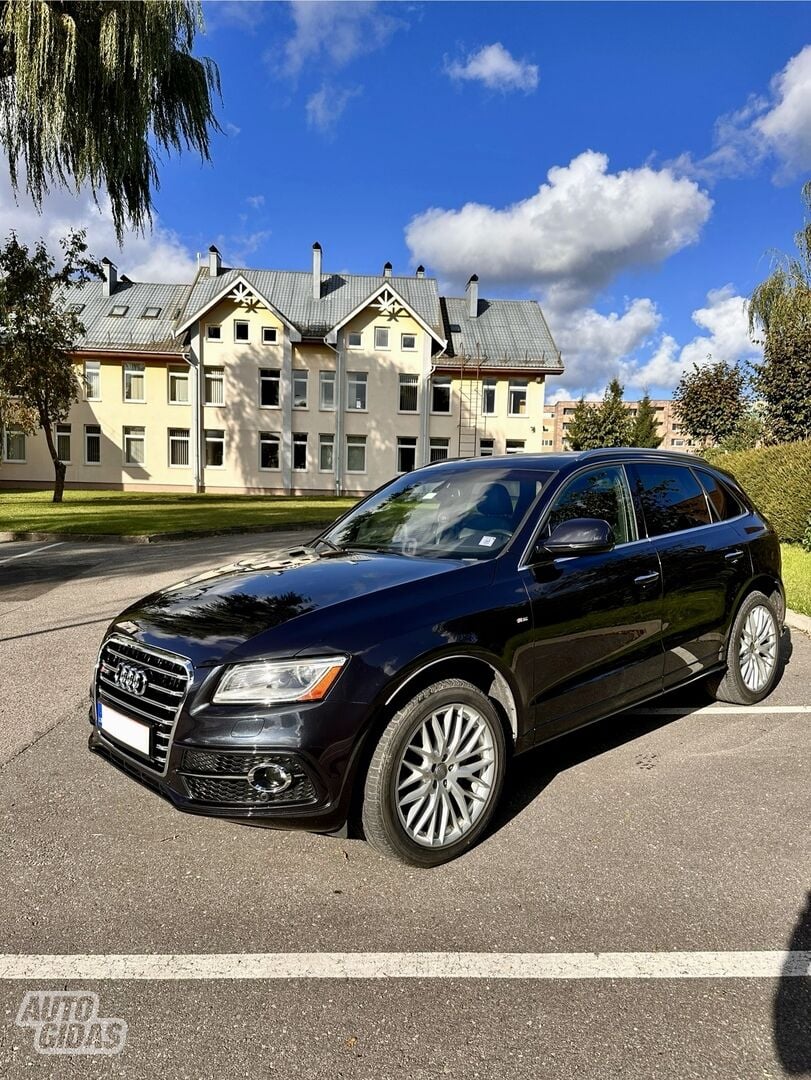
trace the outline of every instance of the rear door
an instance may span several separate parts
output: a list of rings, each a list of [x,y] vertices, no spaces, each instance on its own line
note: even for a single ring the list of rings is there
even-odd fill
[[[690,466],[666,462],[643,462],[629,468],[639,502],[645,531],[660,560],[663,588],[664,687],[672,686],[717,664],[723,655],[726,630],[737,597],[751,574],[748,552],[733,522],[719,520],[694,470]]]

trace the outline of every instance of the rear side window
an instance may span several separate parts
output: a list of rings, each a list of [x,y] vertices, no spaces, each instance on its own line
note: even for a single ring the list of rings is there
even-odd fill
[[[635,468],[639,482],[639,489],[649,538],[705,525],[711,522],[707,501],[703,490],[690,469],[678,466],[651,464],[637,464]]]
[[[695,470],[706,492],[715,520],[722,521],[730,519],[740,515],[743,511],[739,502],[724,484],[708,473],[701,470]]]

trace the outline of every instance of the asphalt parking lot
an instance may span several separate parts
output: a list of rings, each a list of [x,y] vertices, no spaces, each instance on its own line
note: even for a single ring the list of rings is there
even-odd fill
[[[754,710],[709,709],[698,687],[662,700],[654,708],[613,718],[518,760],[496,828],[478,847],[444,869],[418,872],[381,859],[360,841],[258,830],[181,814],[86,751],[86,692],[99,640],[109,620],[132,598],[198,570],[259,550],[300,544],[301,533],[151,546],[10,544],[0,546],[0,1071],[2,1077],[439,1077],[811,1077],[811,978],[781,974],[782,953],[811,954],[811,640],[796,630],[784,636],[785,673],[771,698]],[[55,1056],[34,1052],[32,1029],[15,1024],[22,997],[29,990],[89,990],[99,995],[100,1014],[127,1022],[126,1046],[115,1057]],[[528,978],[528,957],[570,957],[576,973]],[[317,955],[330,977],[284,978],[301,953]],[[151,977],[122,978],[118,957],[146,954]],[[31,978],[14,977],[25,957],[75,957],[50,973],[34,960]],[[710,976],[682,978],[685,955],[710,954]],[[339,954],[368,954],[359,977],[341,977]],[[442,958],[441,970],[420,976],[413,967],[420,953]],[[597,953],[610,954],[600,975],[584,974],[582,957]],[[256,954],[272,954],[261,962],[278,977],[244,978]],[[485,954],[498,962],[489,972],[452,954]],[[215,979],[194,967],[211,953],[220,957]]]

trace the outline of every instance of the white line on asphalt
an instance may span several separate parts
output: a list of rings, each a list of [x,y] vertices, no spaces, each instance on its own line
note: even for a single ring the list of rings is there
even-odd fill
[[[19,558],[30,556],[57,546],[61,546],[64,542],[56,542],[28,551],[22,552],[4,559],[0,560],[0,565]]]
[[[716,706],[694,707],[686,705],[677,707],[666,707],[636,708],[630,711],[635,715],[665,715],[682,716],[688,713],[695,715],[737,715],[750,714],[754,715],[765,714],[800,714],[811,713],[811,705],[739,706]]]
[[[143,954],[122,955],[108,954],[48,955],[0,954],[0,979],[33,981],[166,980],[390,979],[395,978],[436,979],[574,980],[591,979],[717,979],[811,977],[811,951],[751,951],[747,952],[581,953],[371,953]]]

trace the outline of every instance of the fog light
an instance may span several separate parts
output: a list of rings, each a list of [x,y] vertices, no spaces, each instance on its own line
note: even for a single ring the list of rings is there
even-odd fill
[[[285,791],[291,786],[293,779],[291,772],[283,766],[273,763],[259,763],[250,770],[247,777],[248,781],[257,791],[268,794],[278,794]]]

